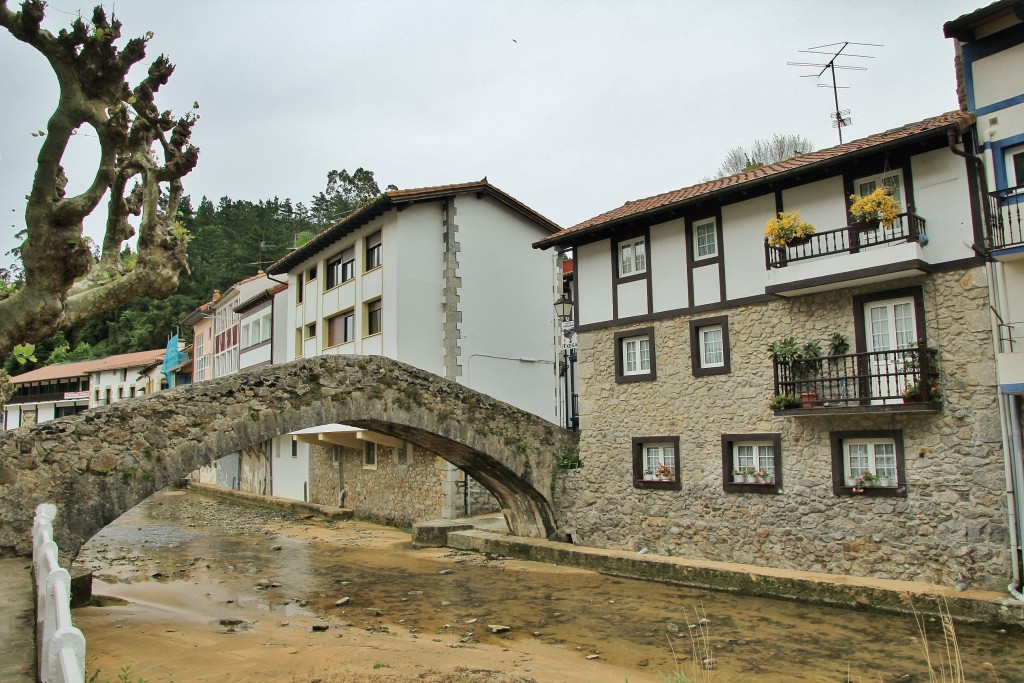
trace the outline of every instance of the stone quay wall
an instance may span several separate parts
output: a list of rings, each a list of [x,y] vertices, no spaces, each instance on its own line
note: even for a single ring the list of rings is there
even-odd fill
[[[578,543],[606,548],[641,549],[662,554],[840,574],[919,581],[1002,590],[1010,574],[1004,471],[984,268],[977,267],[904,280],[742,306],[719,311],[580,333],[577,370],[581,387],[581,469],[560,473],[555,490],[557,523]],[[775,416],[767,405],[774,392],[772,363],[766,348],[771,342],[792,335],[802,344],[842,332],[854,347],[853,296],[918,286],[922,287],[927,344],[938,351],[943,404],[940,412]],[[906,497],[837,496],[833,491],[830,432],[852,430],[902,430],[907,490]],[[724,492],[721,434],[778,433],[781,439],[782,483],[779,494]],[[635,488],[632,481],[631,437],[678,435],[681,490]],[[693,377],[688,321],[727,314],[731,351],[730,374]],[[612,341],[617,331],[654,325],[657,372],[656,381],[616,384]]]

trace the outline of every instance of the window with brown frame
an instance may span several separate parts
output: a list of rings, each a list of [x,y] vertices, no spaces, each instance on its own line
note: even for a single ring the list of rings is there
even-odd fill
[[[777,433],[750,433],[746,434],[723,434],[721,438],[723,483],[723,491],[731,493],[780,493],[782,485],[781,435]]]
[[[697,377],[731,373],[728,316],[717,316],[715,317],[689,321],[691,348],[691,356],[692,374]]]
[[[645,381],[652,381],[656,379],[655,337],[653,327],[616,332],[614,338],[615,370],[617,383],[625,383]]]
[[[843,431],[830,433],[832,465],[833,493],[838,496],[873,496],[906,497],[907,490],[902,430],[877,430],[873,431]]]
[[[633,487],[640,488],[681,490],[679,459],[679,438],[675,436],[632,437],[632,455]]]

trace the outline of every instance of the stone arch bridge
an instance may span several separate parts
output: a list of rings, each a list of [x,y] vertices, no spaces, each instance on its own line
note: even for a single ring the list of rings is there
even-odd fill
[[[289,432],[329,423],[343,423],[399,438],[435,452],[483,485],[499,500],[514,535],[561,539],[552,514],[552,487],[560,456],[576,449],[576,435],[531,414],[453,382],[382,356],[320,356],[258,369],[132,399],[0,435],[0,557],[31,554],[31,517],[37,503],[56,502],[60,512],[53,531],[63,554],[73,558],[84,543],[106,525],[156,491],[224,455]]]

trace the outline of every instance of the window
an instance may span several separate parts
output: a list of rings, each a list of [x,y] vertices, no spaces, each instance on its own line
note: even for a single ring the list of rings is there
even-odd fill
[[[382,239],[381,232],[378,231],[367,237],[365,241],[366,255],[366,259],[364,271],[369,271],[382,265]]]
[[[920,347],[926,346],[923,290],[919,287],[891,290],[853,297],[856,352],[865,353],[862,371],[869,375],[862,381],[860,388],[862,397],[871,399],[872,404],[903,404],[902,392],[911,384],[922,385]]]
[[[296,304],[300,304],[303,303],[304,287],[304,280],[303,273],[299,272],[296,276]]]
[[[316,337],[317,333],[317,326],[315,322],[306,325],[304,329],[304,335],[305,339],[311,339]]]
[[[1007,187],[1012,188],[1018,187],[1024,185],[1024,145],[1018,145],[1004,150],[1004,158],[1006,169],[1006,177]]]
[[[354,311],[350,310],[334,316],[326,320],[327,333],[328,337],[328,346],[330,347],[353,341],[355,337],[354,323],[355,319]]]
[[[262,318],[261,325],[261,330],[260,341],[267,341],[271,339],[272,333],[272,313],[268,313]]]
[[[780,493],[782,483],[781,436],[777,433],[754,433],[752,434],[723,434],[721,438],[722,450],[723,488],[726,492],[739,493]]]
[[[243,349],[250,346],[250,325],[248,323],[241,325],[241,341],[240,345]]]
[[[637,488],[680,489],[679,468],[679,437],[633,437],[632,444],[633,485]]]
[[[902,431],[898,430],[834,432],[830,434],[833,471],[833,490],[836,495],[906,496],[903,442]]]
[[[880,187],[887,189],[891,194],[896,203],[898,212],[904,212],[905,202],[902,179],[902,169],[901,170],[887,171],[877,175],[855,180],[853,184],[855,194],[862,197],[870,194]]]
[[[651,381],[656,379],[656,371],[654,333],[654,327],[623,331],[615,334],[614,339],[616,383],[625,383],[643,381]]]
[[[727,374],[731,371],[730,358],[730,347],[727,315],[717,317],[690,321],[691,354],[692,372],[695,377],[722,374]]]
[[[132,398],[136,397],[137,392],[137,388],[135,386],[131,386],[133,387],[130,387],[130,397]]]
[[[204,333],[201,333],[196,336],[194,347],[194,352],[196,357],[200,357],[204,355]]]
[[[377,444],[367,440],[364,444],[363,455],[363,469],[377,469]]]
[[[702,221],[694,224],[695,253],[695,259],[711,258],[718,255],[717,242],[716,221],[713,219]]]
[[[646,273],[646,243],[644,237],[639,237],[619,244],[619,258],[618,260],[619,276],[624,277]]]
[[[701,363],[702,367],[721,367],[724,363],[724,350],[722,338],[723,328],[719,325],[700,328],[698,332],[699,336]]]
[[[317,277],[317,266],[315,265],[308,269],[307,274],[307,282],[313,282]]]
[[[298,441],[293,438],[291,445],[291,458],[298,458]]]
[[[344,250],[334,257],[327,261],[327,265],[325,289],[330,289],[338,285],[354,279],[355,251],[354,246]]]
[[[381,298],[366,304],[366,336],[370,336],[382,333],[382,303]]]

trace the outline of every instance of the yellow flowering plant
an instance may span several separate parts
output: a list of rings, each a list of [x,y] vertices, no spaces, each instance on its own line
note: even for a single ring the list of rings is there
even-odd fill
[[[769,245],[775,247],[782,247],[795,240],[809,237],[815,233],[815,227],[800,219],[800,212],[798,210],[791,212],[779,212],[778,217],[770,219],[767,223],[765,234],[768,238]]]
[[[899,208],[890,192],[883,188],[878,188],[869,195],[862,197],[855,194],[850,196],[851,206],[849,212],[854,222],[862,222],[879,220],[884,228],[890,228],[895,222],[899,214]]]

